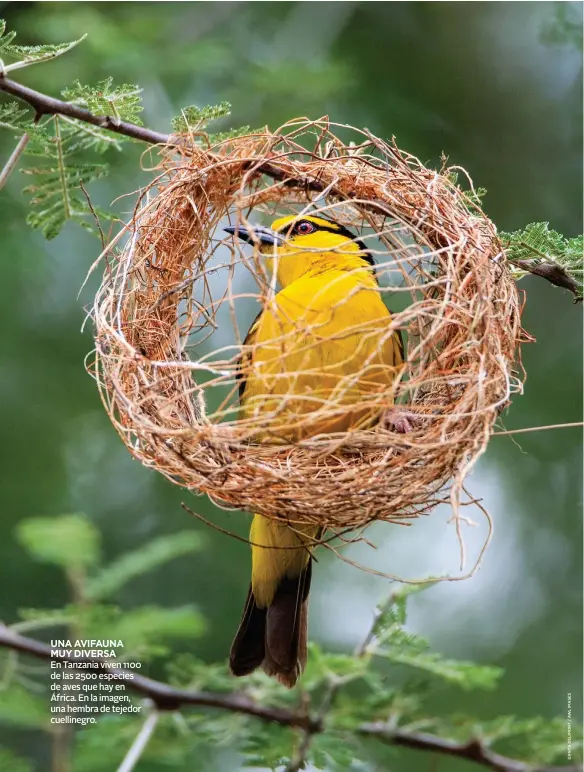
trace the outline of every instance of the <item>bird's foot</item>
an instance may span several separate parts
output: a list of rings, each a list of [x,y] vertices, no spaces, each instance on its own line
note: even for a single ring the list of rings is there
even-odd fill
[[[409,433],[419,426],[423,417],[410,411],[399,405],[395,405],[385,410],[380,422],[381,427],[389,431],[404,434]]]

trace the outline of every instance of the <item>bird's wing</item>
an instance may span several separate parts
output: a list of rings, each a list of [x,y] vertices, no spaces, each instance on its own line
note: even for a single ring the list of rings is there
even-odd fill
[[[246,372],[248,369],[253,357],[253,352],[244,349],[236,365],[236,378],[238,383],[239,397],[240,404],[242,405],[247,382]],[[259,322],[263,311],[260,311],[254,320],[250,327],[243,343],[243,347],[254,345],[259,327]]]
[[[393,334],[392,338],[393,342],[393,362],[395,366],[400,365],[405,361],[405,351],[403,338],[401,330],[397,329]],[[393,313],[390,309],[390,313],[393,318]]]

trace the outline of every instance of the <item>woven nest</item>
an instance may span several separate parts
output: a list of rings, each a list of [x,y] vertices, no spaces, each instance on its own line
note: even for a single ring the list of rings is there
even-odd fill
[[[115,254],[109,249],[108,264],[92,313],[96,330],[94,373],[110,418],[133,456],[183,487],[209,495],[220,506],[255,512],[293,524],[317,524],[333,530],[358,528],[377,520],[403,523],[448,499],[456,509],[464,477],[486,447],[497,416],[522,383],[518,349],[521,335],[519,297],[493,223],[479,210],[472,191],[463,193],[452,170],[432,171],[394,145],[346,126],[332,130],[328,121],[301,121],[287,124],[277,131],[243,136],[205,148],[193,142],[165,151],[157,179],[144,191],[126,231],[125,245]],[[405,340],[406,364],[385,390],[363,394],[364,407],[380,419],[342,432],[303,432],[269,439],[265,431],[294,395],[281,394],[266,413],[243,419],[237,393],[242,364],[253,362],[253,347],[241,344],[255,316],[274,301],[278,288],[258,250],[224,233],[225,225],[269,224],[274,218],[301,212],[328,218],[349,228],[374,254],[380,289],[393,312],[390,333],[400,330]],[[405,416],[407,429],[386,418]],[[338,416],[339,401],[329,409]]]

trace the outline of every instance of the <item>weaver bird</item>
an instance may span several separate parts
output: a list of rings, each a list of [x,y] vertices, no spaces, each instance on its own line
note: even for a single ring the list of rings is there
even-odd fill
[[[400,331],[390,329],[391,315],[382,300],[373,268],[375,262],[363,243],[341,224],[317,216],[290,216],[275,220],[270,228],[255,225],[251,231],[241,226],[224,229],[245,241],[256,245],[266,260],[269,273],[275,271],[281,289],[257,317],[247,335],[238,371],[241,416],[257,429],[253,439],[263,442],[288,442],[331,432],[344,432],[373,425],[384,407],[391,406],[391,386],[405,358]],[[266,672],[291,689],[306,664],[308,594],[311,580],[312,547],[322,531],[319,527],[280,522],[255,514],[251,527],[252,577],[242,619],[231,648],[230,667],[234,676],[246,676],[261,665]]]

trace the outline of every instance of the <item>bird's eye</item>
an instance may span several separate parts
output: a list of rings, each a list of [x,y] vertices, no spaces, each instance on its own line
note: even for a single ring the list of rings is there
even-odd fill
[[[309,221],[300,221],[295,228],[296,233],[300,235],[306,235],[312,233],[316,230],[315,226]]]

